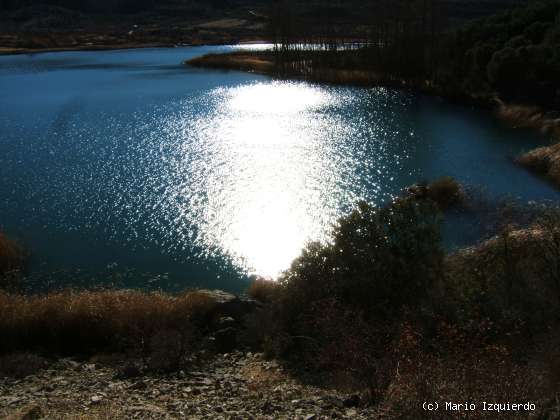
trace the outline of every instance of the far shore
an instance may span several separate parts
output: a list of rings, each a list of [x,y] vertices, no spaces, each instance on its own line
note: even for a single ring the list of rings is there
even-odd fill
[[[187,47],[210,46],[235,45],[258,44],[270,42],[263,39],[248,39],[238,40],[219,39],[214,41],[202,40],[191,40],[187,42],[138,42],[103,44],[83,44],[57,47],[31,48],[5,47],[0,45],[0,56],[5,55],[18,55],[63,52],[84,51],[102,51],[153,48],[176,48]]]
[[[150,43],[146,44],[134,44],[112,45],[84,45],[63,47],[43,48],[10,48],[0,47],[0,55],[19,55],[61,52],[84,51],[94,51],[117,50],[133,49],[152,48],[169,48],[176,47],[179,45],[160,43]]]

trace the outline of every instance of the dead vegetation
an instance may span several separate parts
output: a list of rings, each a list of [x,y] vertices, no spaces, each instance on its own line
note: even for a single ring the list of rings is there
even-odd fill
[[[548,179],[557,186],[560,186],[560,142],[552,145],[538,148],[524,154],[517,158],[517,162],[532,171]]]
[[[391,418],[422,418],[424,413],[418,401],[447,399],[454,401],[467,394],[470,400],[513,400],[537,402],[542,417],[556,411],[560,376],[558,355],[552,350],[557,345],[560,307],[560,215],[557,210],[546,211],[527,229],[504,224],[498,235],[474,247],[449,255],[442,254],[432,200],[425,194],[423,199],[396,201],[383,210],[363,206],[340,221],[330,245],[310,244],[282,278],[272,300],[254,324],[253,335],[261,338],[261,348],[269,355],[283,361],[298,375],[302,372],[315,372],[316,381],[367,391],[368,401],[376,405]],[[436,197],[456,197],[457,189],[445,179],[434,189]],[[512,413],[498,413],[496,418],[506,418]],[[483,413],[472,413],[475,419],[483,417]]]
[[[362,203],[335,227],[331,244],[310,244],[277,283],[258,278],[250,287],[248,294],[262,304],[246,318],[236,348],[251,348],[281,362],[296,379],[360,393],[359,405],[373,407],[388,418],[422,418],[423,412],[419,401],[448,399],[454,401],[468,395],[471,400],[528,401],[538,404],[538,414],[547,419],[559,409],[560,365],[557,353],[560,299],[560,212],[556,209],[543,210],[530,227],[520,228],[504,222],[498,235],[474,247],[447,256],[441,247],[438,211],[462,201],[462,189],[453,179],[446,178],[424,186],[421,195],[395,201],[380,209]],[[145,370],[165,372],[187,369],[206,341],[207,332],[218,321],[215,309],[222,295],[200,290],[175,296],[128,291],[66,292],[40,296],[0,295],[0,357],[0,371],[15,377],[28,374],[15,368],[27,359],[31,371],[41,368],[42,359],[28,354],[58,355],[120,352],[141,359]],[[511,413],[499,413],[496,418],[506,417]]]
[[[560,140],[560,115],[556,113],[547,112],[541,108],[536,106],[531,106],[511,104],[506,104],[498,99],[498,116],[512,126],[522,128],[530,128],[537,129],[540,133],[553,139]]]
[[[186,362],[191,354],[199,348],[202,335],[207,331],[213,321],[215,301],[206,294],[195,292],[185,293],[177,296],[127,291],[75,292],[68,291],[38,296],[28,296],[0,293],[0,354],[6,354],[24,351],[33,351],[49,355],[84,355],[107,352],[131,352],[143,358],[146,364],[157,369],[170,368]]]
[[[544,136],[548,137],[552,142],[560,141],[560,115],[557,113],[547,113],[542,108],[535,106],[530,106],[506,104],[498,100],[498,116],[503,120],[514,127],[536,129]],[[551,145],[540,147],[523,154],[516,159],[518,163],[533,172],[548,179],[557,186],[560,186],[560,143],[552,143]]]

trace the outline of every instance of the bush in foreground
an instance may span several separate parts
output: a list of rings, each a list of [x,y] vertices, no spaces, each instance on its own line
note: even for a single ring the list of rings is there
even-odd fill
[[[347,217],[341,219],[334,231],[332,241],[327,244],[310,244],[280,280],[280,289],[271,307],[269,334],[265,339],[265,350],[272,355],[294,361],[322,372],[346,372],[348,380],[357,380],[368,385],[372,394],[378,395],[386,387],[392,364],[388,351],[405,313],[411,309],[421,317],[433,310],[432,305],[443,265],[443,256],[438,229],[439,217],[435,204],[429,200],[404,200],[398,200],[384,208],[375,208],[363,203]]]
[[[282,277],[275,297],[261,315],[262,324],[267,324],[261,343],[268,354],[286,361],[298,371],[310,371],[336,384],[367,389],[371,401],[382,403],[388,411],[413,417],[419,414],[417,400],[446,396],[452,400],[464,395],[475,398],[553,398],[560,375],[558,356],[542,349],[554,347],[552,341],[560,320],[560,211],[544,213],[532,227],[523,229],[506,226],[498,236],[475,247],[445,257],[439,244],[438,207],[426,194],[422,198],[400,199],[381,209],[362,204],[353,213],[339,221],[329,244],[310,244]],[[455,196],[454,189],[443,185],[441,197]]]
[[[89,355],[106,352],[131,352],[143,358],[146,364],[159,368],[170,368],[184,363],[200,344],[200,338],[211,324],[215,302],[205,293],[191,292],[176,296],[128,291],[76,292],[67,291],[43,296],[26,296],[0,293],[0,354],[22,351],[33,351],[50,355]]]

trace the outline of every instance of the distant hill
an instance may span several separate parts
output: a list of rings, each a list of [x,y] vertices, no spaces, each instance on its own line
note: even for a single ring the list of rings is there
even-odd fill
[[[206,1],[202,0],[154,0],[0,0],[0,10],[15,10],[28,7],[43,6],[56,6],[88,13],[134,13],[169,9],[186,10],[190,8],[234,8],[245,3],[262,3],[262,1],[256,1],[250,2],[242,0],[210,0]]]
[[[241,8],[261,8],[273,4],[276,0],[131,0],[0,0],[0,11],[12,11],[25,8],[37,8],[36,10],[47,10],[43,6],[54,6],[86,13],[114,13],[125,14],[145,12],[160,12],[164,13],[173,11],[178,12],[199,11],[197,13],[211,11],[217,12]],[[453,18],[472,18],[495,12],[508,7],[527,3],[527,0],[441,0],[448,5],[448,10]],[[346,0],[338,3],[336,9],[346,10],[352,15],[352,10],[359,10],[364,1],[359,0]],[[325,7],[326,1],[311,0],[307,2],[311,8],[317,10]]]
[[[386,7],[386,0],[341,0],[337,2],[329,0],[0,0],[0,52],[33,51],[50,49],[123,47],[185,44],[222,43],[268,39],[267,20],[274,4],[283,1],[298,3],[297,9],[307,21],[323,20],[326,15],[332,16],[333,27],[339,35],[359,39],[367,35],[363,29],[369,25],[377,1],[380,8]],[[473,18],[485,16],[507,8],[526,3],[528,0],[435,0],[444,6],[445,24],[455,26]]]

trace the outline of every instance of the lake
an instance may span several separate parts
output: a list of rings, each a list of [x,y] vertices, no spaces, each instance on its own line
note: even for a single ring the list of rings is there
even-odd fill
[[[442,100],[390,89],[341,87],[275,80],[255,74],[190,68],[182,64],[187,59],[210,52],[230,51],[233,47],[186,47],[182,48],[50,53],[0,57],[0,228],[30,251],[29,284],[36,290],[68,285],[81,286],[108,285],[173,291],[198,286],[238,291],[246,287],[250,275],[277,276],[298,254],[308,240],[327,240],[330,226],[362,199],[378,205],[414,182],[450,174],[467,185],[482,186],[493,196],[512,196],[524,201],[560,198],[557,190],[514,164],[511,158],[546,141],[533,132],[509,129],[484,112],[472,108],[452,105]]]

